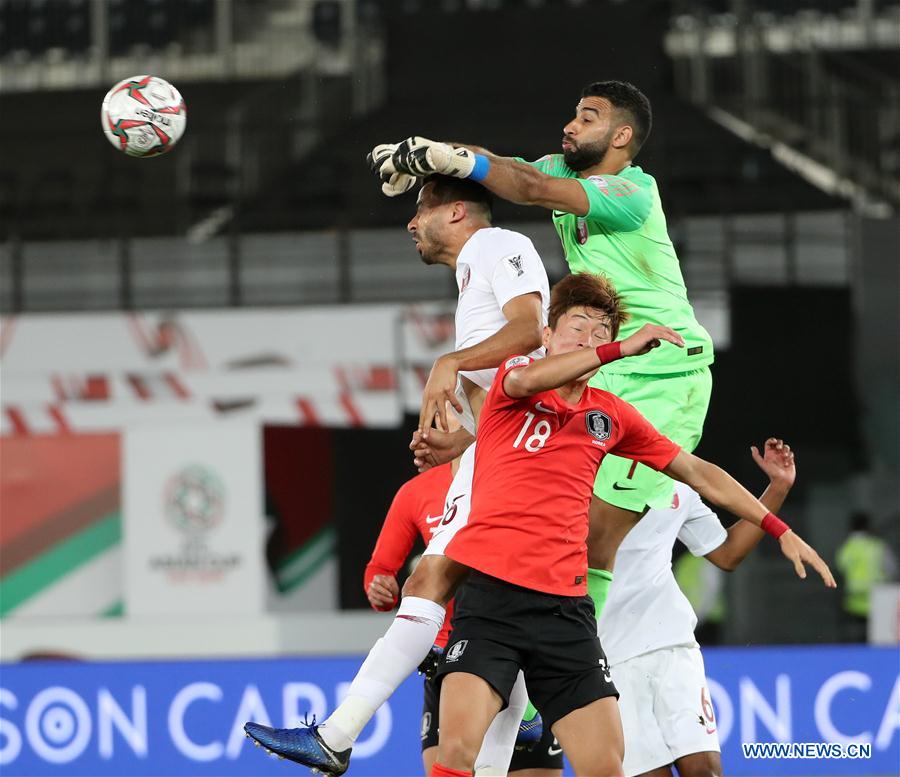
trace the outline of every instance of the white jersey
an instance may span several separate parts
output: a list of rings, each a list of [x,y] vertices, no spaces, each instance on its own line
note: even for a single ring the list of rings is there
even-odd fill
[[[694,556],[705,555],[721,545],[727,537],[727,533],[718,518],[693,489],[676,481],[672,507],[660,510],[649,510],[628,533],[617,551],[612,582],[607,600],[598,624],[598,634],[609,663],[614,665],[654,650],[681,645],[696,645],[694,634],[697,618],[689,602],[678,586],[672,571],[672,551],[676,538],[682,541]]]
[[[459,299],[455,318],[456,336],[455,351],[480,343],[500,330],[507,322],[502,309],[513,298],[530,293],[541,293],[544,323],[546,323],[550,296],[547,274],[540,257],[530,239],[519,233],[499,228],[484,228],[475,232],[464,245],[457,258],[456,277],[459,293]],[[485,390],[489,389],[497,370],[493,368],[476,371],[466,371],[459,373]],[[466,410],[460,420],[469,431],[474,433],[474,422],[464,394],[458,388],[457,392]],[[536,357],[544,355],[542,348],[529,355]]]

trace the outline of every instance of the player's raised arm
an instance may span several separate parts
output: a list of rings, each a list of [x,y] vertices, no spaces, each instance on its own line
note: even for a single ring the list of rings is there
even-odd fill
[[[673,478],[691,486],[705,499],[758,526],[778,540],[783,554],[792,562],[798,576],[804,580],[806,576],[805,564],[812,566],[821,576],[827,587],[834,588],[836,584],[829,568],[816,552],[729,474],[717,466],[682,450],[663,472]]]
[[[567,175],[547,174],[557,158],[549,155],[532,164],[515,158],[497,156],[477,147],[451,145],[418,136],[413,136],[398,144],[383,144],[375,147],[368,157],[370,166],[383,182],[383,191],[391,197],[408,190],[409,176],[420,177],[439,174],[475,180],[499,197],[520,204],[541,206],[553,210],[592,218],[615,231],[632,231],[638,229],[648,217],[653,202],[649,184],[644,188],[613,174],[573,177],[570,170]]]
[[[604,344],[595,348],[583,347],[571,352],[547,357],[510,371],[505,375],[503,387],[506,394],[512,398],[528,396],[561,387],[594,371],[603,364],[625,357],[644,355],[665,341],[682,348],[684,339],[675,331],[667,327],[648,324],[624,340]]]
[[[501,308],[508,322],[500,329],[476,345],[441,356],[435,361],[423,392],[420,414],[419,431],[424,430],[431,426],[433,420],[438,414],[443,429],[448,429],[446,403],[450,403],[457,411],[462,412],[463,408],[455,393],[458,372],[493,368],[510,355],[521,353],[530,353],[540,347],[543,316],[541,294],[535,292],[513,297]]]
[[[789,445],[776,438],[770,438],[765,441],[762,454],[754,445],[751,449],[753,459],[769,478],[769,483],[759,500],[771,513],[778,513],[795,481],[796,473],[793,453]],[[761,528],[747,521],[740,520],[728,527],[726,540],[720,546],[704,555],[709,561],[725,571],[734,571],[766,534]]]

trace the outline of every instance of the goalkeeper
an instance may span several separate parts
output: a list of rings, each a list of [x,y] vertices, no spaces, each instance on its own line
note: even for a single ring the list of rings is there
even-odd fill
[[[475,146],[453,146],[413,136],[402,143],[376,146],[368,160],[383,182],[382,189],[389,197],[411,189],[418,178],[437,173],[475,179],[498,196],[516,203],[538,205],[550,209],[571,271],[605,274],[622,296],[632,316],[620,334],[625,338],[647,324],[667,324],[684,338],[685,348],[654,349],[646,358],[616,362],[598,373],[589,385],[612,392],[636,407],[658,430],[690,452],[698,445],[711,393],[713,348],[710,336],[697,321],[687,295],[676,252],[669,238],[656,181],[632,162],[651,130],[651,106],[645,95],[628,82],[604,81],[585,86],[572,120],[563,128],[562,154],[549,154],[529,164],[520,158],[503,158]],[[616,549],[624,536],[648,508],[666,509],[672,502],[673,483],[668,477],[631,460],[608,455],[598,473],[590,510],[589,591],[594,599],[598,620],[607,596]]]

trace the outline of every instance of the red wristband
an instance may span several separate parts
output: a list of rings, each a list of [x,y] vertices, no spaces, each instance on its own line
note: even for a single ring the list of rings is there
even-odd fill
[[[602,365],[622,358],[621,347],[619,340],[596,347],[595,351]]]
[[[761,524],[761,528],[768,534],[777,539],[791,528],[773,513],[769,512],[763,518]]]

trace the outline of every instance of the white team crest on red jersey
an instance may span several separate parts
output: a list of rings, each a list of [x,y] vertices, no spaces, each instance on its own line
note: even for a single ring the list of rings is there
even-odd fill
[[[462,294],[466,289],[471,279],[471,269],[469,265],[463,264],[463,270],[462,277],[460,282],[459,293]]]
[[[504,365],[504,369],[511,369],[517,367],[523,366],[527,366],[531,361],[530,357],[524,356],[517,356],[509,359]]]

